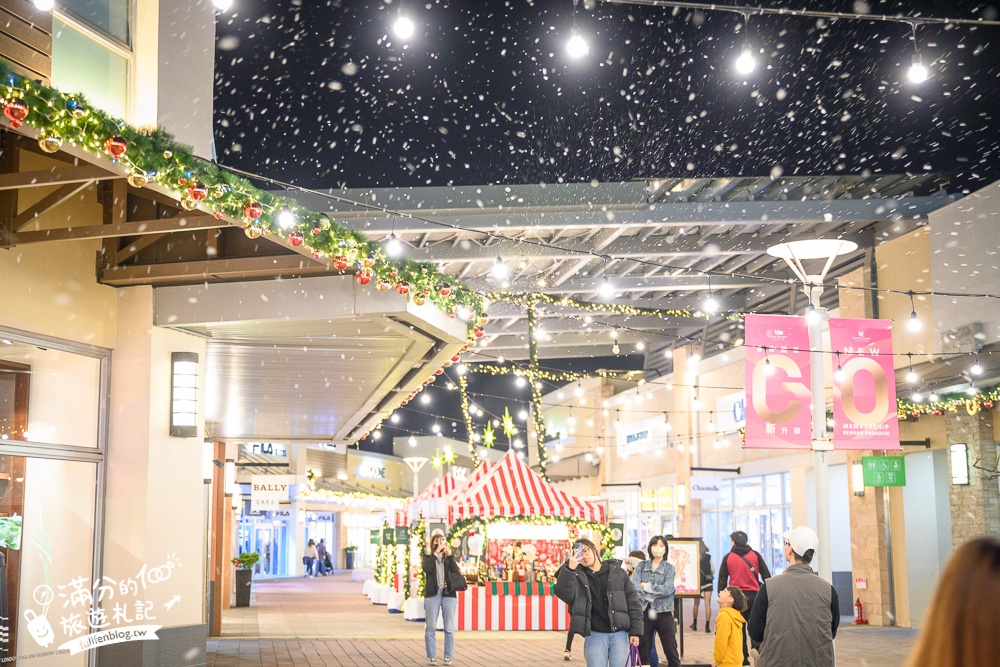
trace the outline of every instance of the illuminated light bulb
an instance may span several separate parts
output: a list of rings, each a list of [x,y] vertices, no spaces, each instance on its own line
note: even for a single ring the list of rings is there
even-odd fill
[[[606,299],[614,297],[615,293],[614,287],[609,280],[605,278],[599,286],[598,291],[599,296]]]
[[[599,455],[603,454],[604,450],[603,446],[598,445],[595,449],[595,453]]]
[[[977,390],[974,385],[970,383],[970,386],[966,389],[966,393],[971,396],[972,396],[976,395],[977,391]]]
[[[923,65],[920,53],[918,52],[913,54],[911,65],[907,73],[908,78],[912,83],[919,84],[925,82],[929,77],[929,71],[926,66]]]
[[[756,68],[756,61],[753,56],[752,51],[748,48],[744,48],[741,52],[740,56],[735,60],[735,66],[738,73],[745,75],[749,74]]]
[[[938,401],[938,394],[931,392],[928,397],[929,402],[933,403]]]
[[[390,417],[390,421],[393,423],[397,423],[401,420],[400,419],[399,415],[394,413]]]
[[[613,342],[612,349],[612,353],[616,356],[620,354],[621,349],[618,343],[617,339]]]
[[[523,387],[525,386],[527,382],[525,378],[521,376],[520,376],[516,378],[515,383],[517,387]]]
[[[491,269],[491,276],[497,280],[504,280],[510,275],[510,267],[499,255]]]
[[[467,321],[471,320],[474,316],[474,312],[469,307],[465,306],[459,306],[457,313],[458,318]]]
[[[416,27],[412,20],[405,16],[399,16],[393,26],[393,30],[397,37],[401,39],[409,39],[415,33]]]
[[[983,369],[978,359],[976,359],[975,364],[971,367],[970,371],[972,375],[978,376],[983,373]]]
[[[843,380],[845,376],[842,366],[838,364],[837,368],[834,374],[834,379],[839,382]]]
[[[636,345],[636,350],[639,351],[643,351],[645,350],[645,346],[644,342],[639,341]]]
[[[912,384],[916,383],[919,379],[917,375],[911,367],[908,372],[906,378],[908,383]]]
[[[528,412],[525,410],[521,410],[518,414],[519,419],[523,420],[521,421],[526,421],[528,418]]]
[[[41,11],[51,11],[54,7],[54,0],[33,0],[33,3],[36,8]]]
[[[572,415],[568,417],[567,422],[571,426],[576,424],[576,418]]]
[[[386,251],[389,256],[394,257],[400,256],[403,252],[403,246],[401,242],[394,233],[391,233],[390,237],[386,245]]]
[[[719,303],[714,297],[710,295],[705,300],[703,303],[703,309],[706,313],[713,314],[717,313],[719,309]]]
[[[372,437],[374,440],[378,440],[381,436],[381,430],[377,430],[372,433]]]
[[[408,437],[407,443],[410,447],[414,447],[417,445],[417,441],[415,437],[412,435]]]
[[[589,453],[585,454],[585,459],[588,463],[593,462],[593,454],[588,452]]]
[[[806,318],[808,323],[814,324],[820,322],[820,313],[814,306],[810,305],[806,313]]]
[[[421,397],[420,398],[420,402],[425,405],[426,405],[430,404],[431,400],[430,396],[426,393],[422,393]]]
[[[584,392],[581,385],[578,382],[578,386],[574,389],[574,395],[579,398],[579,397],[583,396]]]
[[[296,222],[296,216],[291,210],[286,207],[280,211],[277,217],[277,221],[280,227],[284,229],[288,229],[294,226]]]
[[[213,3],[216,9],[223,12],[227,11],[231,8],[233,4],[233,0],[213,0]],[[49,0],[43,0],[43,2],[46,2],[51,5],[53,3]],[[36,6],[39,5],[39,1],[35,0]]]
[[[439,424],[435,423],[432,427],[432,431],[439,434],[441,432],[441,428]]]
[[[584,38],[579,33],[574,30],[574,31],[570,38],[566,44],[566,52],[571,58],[578,59],[586,56],[589,52],[589,46]]]
[[[665,358],[670,359],[673,357],[673,350],[671,349],[666,349],[663,354]]]
[[[913,393],[911,396],[911,401],[915,403],[920,403],[922,399],[923,398],[921,394],[917,393]]]
[[[922,330],[922,323],[918,317],[916,311],[911,311],[911,314],[907,324],[907,329],[911,332],[915,333]]]
[[[766,358],[765,361],[765,374],[770,376],[774,374],[775,370],[774,366],[771,364],[770,360]]]
[[[466,374],[467,370],[467,366],[463,363],[460,364],[456,366],[456,370],[459,375],[463,375]]]

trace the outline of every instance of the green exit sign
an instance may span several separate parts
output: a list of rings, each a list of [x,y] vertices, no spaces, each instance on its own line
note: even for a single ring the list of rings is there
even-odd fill
[[[865,487],[880,487],[905,486],[906,482],[904,456],[873,456],[871,457],[862,457],[864,483]]]

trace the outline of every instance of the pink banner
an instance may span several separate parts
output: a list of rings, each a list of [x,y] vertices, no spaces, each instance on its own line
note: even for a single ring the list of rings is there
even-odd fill
[[[837,373],[838,360],[836,354],[833,359],[834,379],[834,448],[848,450],[900,450],[890,320],[848,319],[830,319],[831,348],[838,354],[842,373]]]
[[[747,315],[745,319],[746,379],[747,394],[745,447],[750,448],[809,449],[812,441],[809,336],[805,317],[769,315]]]

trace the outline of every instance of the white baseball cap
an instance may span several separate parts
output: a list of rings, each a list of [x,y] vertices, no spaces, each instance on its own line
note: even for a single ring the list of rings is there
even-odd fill
[[[805,557],[813,557],[819,545],[819,540],[817,534],[810,528],[805,526],[801,526],[785,532],[783,535],[784,541],[790,545],[795,554]],[[812,550],[812,554],[806,553]]]

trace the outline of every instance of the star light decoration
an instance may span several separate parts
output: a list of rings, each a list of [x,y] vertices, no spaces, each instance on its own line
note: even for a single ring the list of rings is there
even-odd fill
[[[487,424],[484,430],[483,437],[483,441],[484,445],[488,448],[493,448],[495,444],[496,438],[495,432],[491,424]]]
[[[505,407],[501,423],[504,434],[509,440],[517,431],[512,416],[510,415],[509,408]]]
[[[440,471],[444,464],[444,456],[439,452],[432,457],[431,461],[432,469]]]

